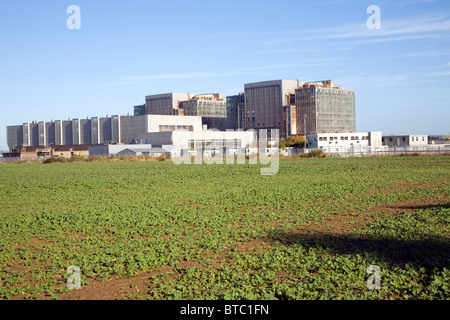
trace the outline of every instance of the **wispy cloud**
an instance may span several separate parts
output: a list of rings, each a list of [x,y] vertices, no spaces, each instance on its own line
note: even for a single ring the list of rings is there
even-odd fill
[[[174,73],[138,76],[127,76],[116,79],[112,84],[117,85],[122,85],[146,83],[154,81],[167,80],[172,80],[195,79],[202,78],[223,77],[227,77],[249,75],[258,75],[267,74],[267,70],[275,70],[293,68],[297,68],[319,66],[325,65],[331,61],[340,59],[316,59],[314,60],[310,60],[303,63],[279,64],[268,65],[238,68],[231,69],[230,71],[216,72],[203,72],[181,73]]]
[[[395,41],[412,40],[429,37],[439,38],[448,36],[447,32],[450,31],[450,21],[445,14],[436,15],[413,17],[406,19],[381,20],[381,29],[369,30],[366,25],[366,21],[361,21],[360,23],[332,28],[293,30],[288,31],[289,36],[286,35],[266,40],[264,44],[278,44],[286,42],[325,40],[356,40],[363,44],[362,39],[366,38],[366,41],[376,41],[380,42]]]
[[[433,73],[426,75],[429,77],[437,77],[450,76],[450,71],[442,71],[444,72],[439,72]]]
[[[432,56],[441,56],[450,55],[450,49],[448,50],[444,50],[429,50],[417,52],[412,52],[400,55],[398,56],[401,57],[413,57]]]

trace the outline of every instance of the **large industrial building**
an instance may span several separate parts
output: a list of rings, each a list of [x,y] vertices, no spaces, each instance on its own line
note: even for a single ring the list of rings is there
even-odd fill
[[[209,94],[194,95],[191,99],[184,101],[180,101],[180,109],[183,115],[196,116],[201,116],[203,125],[205,125],[209,128],[212,128],[223,131],[228,129],[227,122],[227,102],[223,97],[221,93],[213,93]]]
[[[239,93],[238,95],[228,96],[226,97],[227,119],[227,128],[232,129],[245,129],[245,104],[244,93]]]
[[[245,131],[266,129],[270,137],[271,130],[278,129],[280,140],[295,135],[308,135],[318,133],[350,133],[356,131],[355,108],[355,93],[351,90],[344,90],[339,87],[335,87],[333,81],[329,80],[320,82],[304,82],[296,80],[276,80],[244,84],[244,93],[224,98],[220,93],[203,94],[173,93],[146,95],[144,104],[134,106],[134,116],[122,116],[118,115],[80,119],[33,122],[7,128],[8,146],[11,150],[28,147],[71,146],[87,146],[121,144],[152,144],[157,146],[178,144],[188,148],[208,139],[225,141],[229,139],[243,141],[248,137],[241,132],[231,134],[223,139],[213,129],[222,131],[241,129]]]
[[[156,115],[179,115],[180,103],[184,101],[190,100],[191,95],[187,93],[168,93],[164,94],[159,94],[146,96],[146,113]]]
[[[87,150],[89,146],[120,145],[138,146],[130,149],[142,148],[146,144],[146,148],[155,147],[160,148],[170,146],[177,146],[181,150],[192,150],[210,148],[216,149],[233,148],[244,148],[255,143],[255,134],[250,131],[220,131],[208,129],[202,122],[202,117],[198,116],[148,115],[132,116],[116,116],[101,118],[97,117],[82,120],[78,119],[63,121],[58,120],[49,122],[27,123],[17,126],[8,126],[8,143],[9,149],[15,152],[27,147],[46,149],[50,147],[67,146],[77,146],[84,145]],[[119,147],[121,152],[124,147]]]
[[[292,114],[295,114],[295,100],[294,102],[295,89],[300,88],[305,82],[289,80],[277,80],[273,81],[268,81],[244,84],[245,116],[244,129],[278,129],[280,133],[280,138],[285,138],[291,135],[298,134],[294,122],[292,122]]]
[[[277,80],[245,84],[245,112],[244,129],[279,129],[281,138],[298,135],[333,132],[356,132],[355,105],[355,92],[351,90],[345,90],[339,87],[335,87],[333,80],[326,80],[319,82],[303,82],[291,80]]]
[[[302,87],[295,90],[295,102],[297,114],[298,134],[329,133],[356,132],[355,102],[355,92],[352,90],[345,90],[334,86],[334,81],[328,80],[321,83],[305,83]]]

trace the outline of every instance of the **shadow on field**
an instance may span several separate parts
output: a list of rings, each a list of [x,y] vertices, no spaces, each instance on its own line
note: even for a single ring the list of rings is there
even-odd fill
[[[299,244],[308,250],[308,248],[313,248],[324,249],[333,254],[344,255],[349,255],[358,254],[364,256],[368,255],[370,259],[376,262],[384,262],[390,265],[403,265],[408,264],[412,265],[416,268],[424,267],[429,268],[450,268],[450,240],[438,235],[431,234],[421,235],[421,239],[401,239],[392,237],[380,237],[368,236],[327,234],[319,233],[310,235],[291,233],[284,233],[275,231],[269,235],[274,241],[278,241],[286,245]]]
[[[415,211],[417,215],[403,213],[387,219],[385,225],[370,227],[361,231],[347,234],[315,233],[306,234],[276,230],[269,234],[270,238],[286,245],[299,244],[306,248],[313,248],[324,249],[333,254],[348,255],[358,254],[380,262],[384,262],[391,265],[402,265],[409,264],[417,268],[423,267],[430,268],[450,268],[450,241],[449,234],[445,232],[449,213],[450,203],[442,203],[435,205],[420,205],[407,207]],[[400,206],[398,208],[407,209]],[[434,233],[439,229],[439,233]]]
[[[424,205],[408,206],[407,205],[403,206],[402,205],[396,206],[391,206],[392,208],[403,209],[415,210],[430,209],[446,209],[450,208],[450,203],[446,203],[447,204]]]

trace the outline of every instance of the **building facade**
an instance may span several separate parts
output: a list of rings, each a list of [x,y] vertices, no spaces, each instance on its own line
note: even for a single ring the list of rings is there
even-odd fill
[[[302,87],[295,90],[295,97],[297,124],[297,134],[329,133],[352,132],[356,132],[355,99],[355,92],[352,90],[344,90],[339,87],[335,87],[333,81],[329,80],[321,83],[305,83]]]
[[[146,96],[146,113],[156,115],[179,115],[179,109],[181,100],[182,101],[190,100],[191,95],[187,93],[168,93],[164,94],[151,95]]]
[[[244,129],[278,129],[280,133],[280,138],[287,138],[290,124],[286,122],[291,119],[292,94],[295,95],[295,90],[304,84],[304,82],[289,80],[277,80],[273,81],[268,81],[244,84],[245,108],[245,125]],[[282,116],[284,112],[287,116]]]
[[[307,144],[308,148],[315,149],[344,148],[364,148],[369,146],[378,147],[382,147],[382,134],[378,130],[373,132],[358,132],[336,133],[316,133],[307,135]]]
[[[144,104],[142,105],[140,105],[134,106],[134,115],[136,116],[141,115],[145,115],[147,113],[146,110],[146,105]]]
[[[243,129],[245,121],[245,104],[244,93],[239,93],[241,94],[226,97],[227,121],[227,129]]]
[[[180,110],[184,116],[198,116],[202,117],[202,123],[209,128],[213,128],[219,130],[227,130],[227,113],[226,102],[221,93],[215,93],[211,94],[196,95],[189,100],[180,102]]]

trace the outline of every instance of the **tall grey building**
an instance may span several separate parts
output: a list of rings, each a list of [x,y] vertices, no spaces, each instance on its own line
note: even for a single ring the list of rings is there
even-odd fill
[[[134,114],[135,116],[142,115],[146,114],[146,105],[144,104],[142,105],[140,105],[134,106]]]
[[[179,110],[180,102],[183,101],[189,100],[191,95],[187,93],[167,93],[165,94],[159,94],[146,96],[146,110],[147,114],[160,115],[179,115]]]
[[[295,90],[305,83],[294,80],[276,80],[274,81],[268,81],[244,84],[245,108],[245,129],[278,129],[280,133],[280,138],[284,138],[288,136],[288,128],[291,124],[287,123],[288,117],[283,117],[283,112],[291,111],[292,101],[292,97],[295,93]]]
[[[335,87],[333,81],[328,80],[321,83],[308,83],[295,90],[295,100],[297,116],[297,122],[298,134],[303,134],[306,130],[306,134],[321,133],[325,133],[356,132],[355,102],[355,92],[352,90],[346,90],[339,87]]]
[[[226,97],[227,119],[227,128],[236,130],[237,129],[244,129],[245,111],[245,104],[244,93],[239,93],[241,94]]]
[[[182,101],[182,107],[184,115],[196,116],[207,117],[226,118],[227,116],[226,101],[222,98],[222,94],[211,94],[209,95],[197,95],[186,101]]]
[[[180,110],[179,114],[183,114],[185,116],[198,116],[202,117],[202,124],[207,126],[208,128],[223,131],[227,129],[227,104],[221,93],[213,93],[209,94],[194,95],[191,99],[180,103]]]

